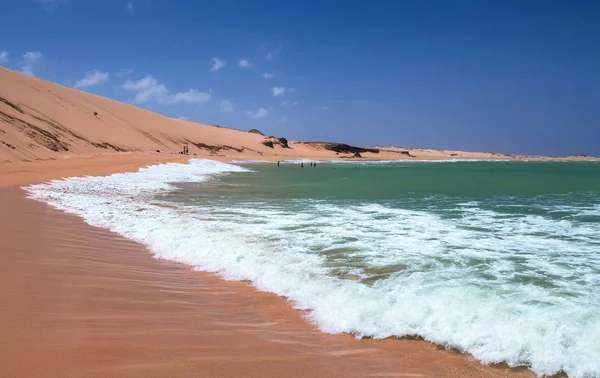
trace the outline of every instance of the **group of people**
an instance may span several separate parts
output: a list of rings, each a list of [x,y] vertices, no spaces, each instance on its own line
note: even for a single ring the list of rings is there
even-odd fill
[[[182,154],[188,155],[189,153],[189,146],[186,142],[183,146],[183,149]]]
[[[310,162],[310,167],[316,167],[317,165],[317,163],[315,162]],[[300,166],[302,167],[300,168],[304,168],[304,162],[301,162]],[[277,167],[281,166],[280,165],[280,161],[277,161]]]

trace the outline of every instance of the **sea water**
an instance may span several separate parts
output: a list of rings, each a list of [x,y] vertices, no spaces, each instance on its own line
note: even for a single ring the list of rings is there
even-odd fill
[[[565,372],[571,377],[600,377],[600,162],[320,162],[315,168],[295,162],[281,164],[230,164],[194,159],[190,164],[165,164],[107,177],[72,178],[26,187],[31,196],[84,218],[90,224],[107,228],[146,245],[157,257],[189,264],[199,270],[215,272],[231,280],[249,280],[259,289],[286,297],[324,332],[376,338],[415,336],[469,353],[484,363],[506,362],[511,366],[527,366],[539,376]]]

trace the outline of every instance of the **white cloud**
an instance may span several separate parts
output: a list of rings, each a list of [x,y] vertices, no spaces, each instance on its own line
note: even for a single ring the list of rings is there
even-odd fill
[[[22,62],[20,72],[33,76],[35,76],[34,72],[37,65],[44,57],[41,52],[37,51],[38,52],[28,52],[24,54]]]
[[[286,100],[281,103],[281,106],[287,108],[291,108],[297,105],[299,103],[296,101]]]
[[[134,103],[142,104],[154,101],[163,105],[167,105],[183,103],[192,104],[202,104],[210,101],[212,97],[212,92],[201,92],[196,89],[189,89],[188,91],[171,94],[164,84],[160,83],[154,78],[150,76],[148,76],[138,81],[127,80],[123,85],[123,88],[136,93],[134,100]]]
[[[317,110],[326,111],[329,109],[326,105],[325,105],[322,106],[314,108]]]
[[[190,89],[186,92],[179,92],[174,95],[170,97],[169,102],[175,104],[179,103],[198,104],[209,102],[212,97],[211,91],[207,92],[200,92],[196,89]]]
[[[273,50],[268,52],[265,56],[265,59],[268,60],[272,60],[277,57],[281,53],[282,47],[283,46],[279,46],[279,47]]]
[[[123,78],[129,76],[134,72],[133,69],[129,68],[125,68],[120,70],[116,73],[114,75],[119,78]]]
[[[280,118],[280,122],[286,122],[288,121],[288,117],[287,116],[283,116]]]
[[[49,12],[53,11],[60,6],[68,4],[68,0],[34,0],[34,3],[40,4],[42,6]]]
[[[212,60],[212,65],[210,69],[210,71],[214,72],[220,70],[225,67],[226,63],[226,61],[221,59],[217,57],[213,57]]]
[[[134,9],[134,5],[133,2],[127,2],[126,4],[126,8],[129,10],[133,10]]]
[[[8,56],[8,52],[4,51],[0,51],[0,65],[7,64],[9,61]]]
[[[287,89],[284,87],[273,87],[272,90],[273,95],[277,97],[277,96],[281,96],[281,95],[285,94],[285,93]]]
[[[267,115],[268,117],[268,110],[264,108],[261,108],[256,111],[257,112],[252,111],[248,111],[244,112],[245,115],[251,118],[261,119],[266,117]]]
[[[252,65],[251,61],[247,59],[244,58],[239,60],[239,67],[244,68],[250,68]]]
[[[153,100],[159,103],[164,103],[168,102],[168,91],[164,84],[159,84],[155,78],[148,76],[138,81],[127,80],[123,85],[123,88],[130,91],[137,92],[134,101],[136,103],[146,103]]]
[[[75,83],[74,88],[82,88],[97,85],[105,84],[109,79],[110,74],[107,72],[102,72],[98,70],[91,70],[93,71],[88,71],[84,77]]]
[[[234,110],[234,103],[231,101],[227,100],[223,100],[218,102],[217,103],[217,107],[218,105],[220,111],[223,112],[233,112]]]
[[[275,77],[275,74],[273,73],[266,72],[261,75],[265,80],[267,80],[271,79]]]

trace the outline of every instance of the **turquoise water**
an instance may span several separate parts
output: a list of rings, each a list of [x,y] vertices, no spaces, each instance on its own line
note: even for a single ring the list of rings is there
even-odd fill
[[[229,279],[249,279],[259,289],[285,296],[299,309],[307,310],[308,318],[326,332],[378,338],[416,336],[469,353],[484,363],[505,362],[512,366],[525,365],[540,375],[565,372],[572,377],[600,377],[600,162],[469,162],[319,163],[316,168],[295,164],[259,164],[235,165],[197,160],[188,165],[173,164],[154,167],[135,173],[57,182],[33,190],[35,195],[59,207],[82,215],[88,222],[106,227],[148,245],[157,256],[194,265],[198,269],[217,272]]]

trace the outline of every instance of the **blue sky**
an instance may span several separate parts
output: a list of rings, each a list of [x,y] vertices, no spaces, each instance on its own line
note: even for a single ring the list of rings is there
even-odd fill
[[[356,144],[459,149],[500,152],[560,155],[581,153],[600,155],[600,3],[595,1],[485,1],[430,1],[426,0],[386,1],[309,1],[25,0],[0,0],[3,18],[0,28],[0,64],[48,80],[140,106],[166,115],[243,129],[258,128],[266,133],[294,139],[339,141]]]

